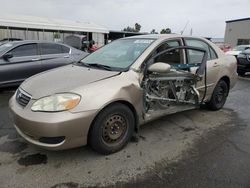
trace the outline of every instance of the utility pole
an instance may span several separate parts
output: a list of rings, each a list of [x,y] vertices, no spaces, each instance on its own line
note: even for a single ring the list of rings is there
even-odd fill
[[[190,36],[192,36],[193,32],[193,31],[192,27],[190,31]]]

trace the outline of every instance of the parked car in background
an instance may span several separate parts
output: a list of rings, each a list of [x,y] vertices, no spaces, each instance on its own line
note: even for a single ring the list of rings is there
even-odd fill
[[[85,51],[84,50],[86,47],[86,43],[88,42],[87,40],[87,36],[85,35],[78,35],[74,34],[76,35],[70,35],[64,38],[64,43],[77,49],[81,50]]]
[[[95,46],[95,41],[93,40],[88,41],[86,35],[79,35],[73,34],[75,35],[71,35],[64,38],[64,43],[68,45],[83,51],[89,53],[91,53],[97,50],[98,49],[96,45]]]
[[[0,41],[0,45],[4,44],[11,41],[22,41],[22,39],[18,38],[5,38],[1,40]]]
[[[219,43],[221,44],[217,44],[217,45],[222,51],[226,53],[227,52],[231,50],[231,49],[230,45],[225,44],[223,43]]]
[[[168,35],[144,35],[120,39],[110,43],[84,58],[79,62],[70,66],[65,66],[36,75],[23,82],[9,102],[10,108],[13,114],[15,127],[19,134],[32,144],[48,149],[57,150],[71,148],[88,144],[96,151],[105,154],[113,153],[121,149],[127,144],[134,133],[138,133],[140,125],[165,115],[192,109],[199,108],[201,104],[206,104],[211,110],[217,110],[222,108],[227,98],[229,91],[235,84],[237,79],[236,64],[236,58],[232,56],[227,56],[214,44],[206,39],[195,37],[186,37],[182,35],[170,34]]]
[[[242,52],[248,49],[250,49],[250,45],[240,45],[233,48],[233,49],[226,52],[226,54],[233,55],[236,57]]]
[[[244,76],[246,72],[250,72],[250,49],[244,51],[238,55],[238,60],[237,71],[240,76]]]
[[[9,41],[22,41],[24,39],[16,38],[4,38],[0,40],[0,42]]]
[[[51,42],[33,41],[14,41],[12,42],[8,42],[0,46],[0,88],[12,86],[17,86],[27,78],[35,74],[54,68],[73,63],[78,61],[88,54],[67,45],[56,43]]]

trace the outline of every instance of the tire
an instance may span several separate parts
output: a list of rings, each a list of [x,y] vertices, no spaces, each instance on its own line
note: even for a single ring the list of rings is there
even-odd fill
[[[135,118],[133,113],[128,107],[124,105],[119,103],[115,103],[101,111],[96,118],[91,127],[89,135],[89,144],[93,150],[99,153],[104,154],[109,154],[114,153],[122,149],[128,143],[132,136],[134,130],[135,124]]]
[[[245,72],[238,72],[238,75],[243,77],[244,75],[245,77]]]
[[[227,84],[224,80],[220,80],[217,84],[214,90],[210,101],[206,103],[209,109],[213,110],[217,110],[221,109],[224,105],[226,101],[229,91],[229,88]]]

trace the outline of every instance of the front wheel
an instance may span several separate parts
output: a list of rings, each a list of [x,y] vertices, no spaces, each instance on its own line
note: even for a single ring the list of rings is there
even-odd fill
[[[110,154],[118,151],[122,149],[128,142],[131,138],[134,130],[135,124],[135,119],[133,114],[131,110],[126,106],[119,103],[117,103],[110,106],[105,109],[98,115],[93,124],[90,130],[89,137],[89,143],[92,148],[99,153],[104,154]]]
[[[220,80],[217,84],[214,90],[210,101],[206,103],[208,107],[212,110],[217,110],[221,109],[224,105],[226,101],[229,91],[229,88],[227,84],[224,80]]]

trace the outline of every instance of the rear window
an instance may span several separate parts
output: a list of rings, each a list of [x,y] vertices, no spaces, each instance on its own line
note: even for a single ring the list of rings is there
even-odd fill
[[[62,45],[62,49],[63,53],[69,53],[70,49],[70,48]]]

